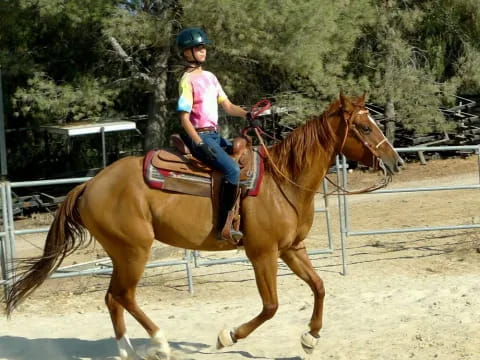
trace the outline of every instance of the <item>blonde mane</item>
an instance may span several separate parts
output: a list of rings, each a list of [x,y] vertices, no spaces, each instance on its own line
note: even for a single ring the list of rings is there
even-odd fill
[[[333,102],[330,106],[322,115],[314,117],[288,135],[284,140],[279,143],[272,146],[268,151],[280,172],[292,180],[296,180],[302,171],[310,166],[317,157],[320,152],[331,152],[336,142],[337,138],[330,125],[329,118],[337,114],[341,107],[340,100]],[[286,180],[270,169],[270,172],[280,181]]]

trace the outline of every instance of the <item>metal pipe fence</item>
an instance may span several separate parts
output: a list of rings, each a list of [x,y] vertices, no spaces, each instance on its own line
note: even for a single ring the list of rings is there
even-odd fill
[[[1,213],[3,222],[0,231],[0,266],[2,273],[0,284],[7,291],[15,276],[14,262],[16,257],[16,236],[48,232],[49,227],[40,227],[32,229],[15,229],[15,224],[13,216],[12,188],[77,183],[88,181],[89,177],[79,178],[39,181],[17,182],[13,183],[5,182],[0,182]],[[342,261],[342,274],[347,275],[347,255],[346,244],[349,236],[391,234],[411,232],[467,229],[480,228],[480,224],[447,225],[428,227],[415,227],[396,229],[372,229],[364,231],[354,231],[350,224],[350,210],[347,196],[341,194],[337,196],[338,206],[340,246]],[[153,261],[147,264],[147,268],[166,266],[185,266],[189,292],[193,294],[192,262],[195,267],[244,262],[249,262],[248,257],[218,258],[209,258],[202,255],[197,251],[185,250],[183,259],[167,261]],[[467,185],[438,186],[379,190],[369,193],[375,195],[397,193],[480,189],[480,145],[474,146],[461,146],[398,148],[398,152],[439,151],[466,150],[475,150],[478,156],[479,178],[479,184]],[[78,264],[65,266],[57,270],[51,277],[56,278],[74,277],[88,275],[111,274],[112,266],[109,258],[105,258]],[[321,213],[325,215],[326,232],[328,243],[327,247],[322,249],[310,250],[308,254],[332,254],[334,250],[334,233],[331,222],[331,210],[329,206],[329,196],[323,196],[323,207],[314,208],[316,213]],[[345,157],[336,157],[336,171],[337,183],[347,189],[348,167]],[[328,183],[323,181],[323,193],[328,194]],[[364,194],[354,196],[368,196]]]
[[[32,229],[23,229],[15,230],[15,224],[13,215],[12,188],[33,187],[51,185],[80,183],[90,180],[90,176],[80,178],[17,182],[1,182],[0,193],[2,208],[3,231],[0,234],[1,245],[0,250],[0,263],[2,271],[2,278],[0,282],[4,287],[5,294],[7,293],[10,285],[15,280],[16,239],[16,235],[21,235],[43,233],[47,233],[50,227],[44,227]],[[102,260],[98,260],[62,267],[56,270],[50,277],[57,278],[74,277],[88,275],[94,275],[111,274],[113,269],[109,257]],[[190,294],[194,293],[191,266],[192,263],[190,250],[185,250],[185,254],[183,259],[168,261],[155,261],[147,263],[146,268],[183,265],[186,271],[188,285]],[[91,267],[87,269],[78,269],[87,265]]]
[[[314,212],[317,213],[324,213],[327,233],[327,238],[328,244],[326,248],[321,249],[317,249],[308,251],[308,255],[327,254],[332,254],[334,251],[333,234],[332,230],[330,213],[329,206],[328,196],[323,196],[324,206],[320,208],[321,207],[315,207]],[[221,264],[228,264],[245,262],[249,262],[248,258],[244,256],[240,257],[224,258],[219,258],[215,259],[207,258],[201,255],[200,251],[194,251],[193,255],[195,267],[197,268],[201,266],[209,266]],[[322,184],[323,192],[324,194],[328,194],[328,183],[325,179]]]
[[[340,229],[342,243],[350,236],[355,236],[393,234],[415,232],[472,229],[480,228],[480,223],[436,226],[412,227],[385,229],[373,229],[361,231],[353,231],[350,224],[348,196],[344,195],[339,195]],[[359,194],[354,196],[362,196],[399,193],[408,193],[437,191],[476,190],[480,190],[480,145],[467,145],[465,146],[439,146],[425,147],[397,148],[397,152],[420,152],[433,151],[437,152],[446,151],[457,151],[472,150],[476,153],[478,160],[478,184],[466,185],[436,186],[410,188],[388,189],[378,190],[365,194]],[[346,166],[343,166],[343,176],[338,178],[339,183],[348,191]],[[346,165],[346,158],[342,155],[341,163]],[[344,265],[344,274],[346,274],[346,265]]]
[[[0,257],[3,277],[0,283],[4,285],[5,292],[15,277],[15,269],[14,264],[16,256],[15,245],[17,236],[46,233],[49,231],[49,227],[41,227],[30,229],[15,229],[15,223],[13,217],[12,188],[33,187],[52,185],[81,183],[90,180],[90,177],[50,180],[17,182],[11,183],[7,182],[1,183],[1,191],[2,207],[4,223],[4,231],[0,232],[2,243]],[[198,251],[193,252],[189,250],[185,250],[185,254],[183,259],[170,261],[155,261],[147,264],[145,268],[151,268],[165,266],[171,266],[184,265],[188,282],[189,292],[193,294],[192,262],[196,267],[243,262],[249,262],[248,257],[216,259],[209,259],[205,260]],[[62,267],[56,270],[50,277],[57,278],[75,277],[89,275],[107,275],[112,273],[112,266],[109,258],[106,258]],[[326,248],[309,251],[309,254],[330,254],[334,252],[333,243],[333,235],[328,204],[328,197],[324,197],[324,207],[320,208],[315,207],[315,212],[325,214],[328,244]],[[324,180],[323,185],[324,194],[328,194],[328,184]]]

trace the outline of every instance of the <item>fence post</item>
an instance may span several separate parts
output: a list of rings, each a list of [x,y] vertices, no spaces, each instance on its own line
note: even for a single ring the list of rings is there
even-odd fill
[[[6,230],[7,234],[6,249],[7,247],[6,258],[6,268],[7,270],[6,275],[8,283],[9,284],[14,280],[15,276],[15,267],[14,260],[16,256],[15,235],[15,227],[13,213],[13,200],[10,182],[5,182],[5,188],[7,208],[7,217],[6,222],[7,226]]]
[[[104,169],[107,166],[106,153],[105,133],[105,127],[102,126],[100,130],[101,135],[102,151],[102,163]]]
[[[345,214],[346,208],[345,197],[346,195],[339,191],[338,198],[339,218],[340,234],[342,258],[342,275],[347,275],[346,249],[347,227],[347,222]],[[342,157],[342,165],[340,165],[340,160],[338,155],[336,158],[336,166],[337,182],[340,186],[344,187],[347,185],[343,183],[344,175],[339,173],[346,167],[345,157]]]
[[[4,289],[5,297],[6,297],[8,291],[7,274],[7,264],[6,249],[8,241],[8,223],[6,195],[5,186],[5,182],[0,182],[0,197],[2,214],[2,230],[0,233],[0,266],[2,276],[1,278]]]
[[[4,286],[5,296],[8,293],[11,282],[15,276],[15,270],[14,263],[15,253],[13,212],[11,192],[11,186],[9,182],[0,182],[0,193],[2,208],[3,231],[1,234],[0,239],[2,239],[0,249],[0,256],[1,268],[3,276],[2,282]]]
[[[478,145],[477,154],[477,160],[478,162],[477,161],[478,168],[479,182],[480,184],[480,144]]]
[[[333,252],[334,250],[333,236],[332,235],[331,220],[329,208],[328,193],[329,192],[327,180],[324,178],[322,183],[323,189],[324,206],[326,210],[326,224],[328,240],[328,249]]]
[[[192,275],[191,263],[192,259],[192,250],[185,249],[185,254],[187,278],[190,296],[194,294],[193,280]]]

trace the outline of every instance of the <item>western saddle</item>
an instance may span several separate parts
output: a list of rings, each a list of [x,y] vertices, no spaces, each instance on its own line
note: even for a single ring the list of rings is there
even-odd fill
[[[170,139],[172,147],[158,150],[152,158],[152,165],[158,169],[203,178],[207,180],[204,184],[190,181],[184,178],[169,178],[167,190],[183,193],[199,195],[212,198],[212,203],[216,214],[220,206],[220,191],[223,174],[203,163],[192,155],[189,149],[178,134],[173,134]],[[226,222],[223,232],[232,227],[239,231],[240,225],[240,206],[241,198],[246,194],[246,190],[241,181],[247,180],[252,173],[254,164],[251,138],[244,135],[235,138],[232,143],[232,147],[230,157],[238,163],[240,168],[240,194]]]

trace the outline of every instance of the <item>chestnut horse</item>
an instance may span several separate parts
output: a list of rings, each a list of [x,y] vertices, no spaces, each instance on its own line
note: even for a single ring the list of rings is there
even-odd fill
[[[43,256],[31,260],[30,266],[12,286],[7,298],[7,313],[11,312],[20,302],[46,280],[49,275],[58,267],[64,258],[86,242],[85,227],[101,245],[112,259],[113,271],[105,299],[111,317],[121,359],[139,359],[128,338],[124,318],[125,309],[143,326],[151,339],[147,359],[169,359],[170,347],[163,332],[138,306],[135,293],[149,256],[154,239],[170,245],[187,249],[216,251],[233,249],[234,245],[216,239],[216,218],[209,198],[166,192],[149,188],[142,177],[142,157],[126,157],[109,166],[89,181],[74,188],[67,196],[56,215],[47,237]],[[219,332],[217,347],[229,346],[246,337],[267,320],[273,317],[278,308],[276,275],[278,256],[288,265],[290,269],[310,286],[314,295],[314,306],[309,328],[300,339],[306,352],[311,352],[317,344],[322,325],[324,286],[309,260],[304,242],[314,219],[314,196],[336,155],[342,153],[348,158],[376,168],[380,161],[390,175],[398,171],[403,162],[367,112],[364,96],[353,100],[340,94],[340,99],[333,102],[324,114],[313,118],[295,130],[282,141],[268,149],[269,156],[260,194],[256,197],[248,197],[243,200],[241,213],[243,221],[244,245],[245,251],[253,266],[257,285],[263,304],[261,312],[252,319],[237,327]]]

